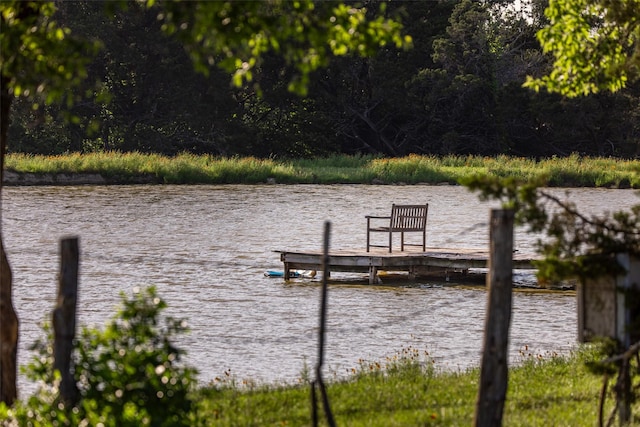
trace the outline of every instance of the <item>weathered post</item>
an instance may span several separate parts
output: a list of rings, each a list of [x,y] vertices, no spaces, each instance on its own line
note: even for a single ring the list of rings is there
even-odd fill
[[[482,360],[480,374],[480,380],[474,424],[476,427],[502,426],[502,417],[508,382],[508,343],[512,304],[512,263],[514,210],[491,210],[490,229],[490,247],[489,270],[487,277],[488,299]]]
[[[3,402],[11,406],[17,397],[17,388],[16,384],[17,372],[17,357],[18,329],[19,325],[17,316],[12,301],[12,275],[11,270],[0,235],[0,402]]]
[[[78,391],[71,370],[71,357],[73,341],[75,333],[79,262],[79,247],[77,236],[60,240],[61,267],[59,277],[59,283],[56,307],[53,312],[54,346],[54,370],[60,371],[60,397],[65,404],[72,405],[77,401]]]
[[[328,288],[329,268],[329,245],[331,226],[330,222],[326,221],[324,225],[323,250],[322,264],[323,268],[321,297],[320,306],[320,321],[318,337],[318,358],[315,369],[315,373],[316,379],[311,382],[312,416],[312,426],[318,426],[318,422],[316,386],[320,392],[327,425],[331,427],[335,427],[336,425],[331,409],[322,374],[322,370],[324,361],[324,346],[326,331],[326,321]]]

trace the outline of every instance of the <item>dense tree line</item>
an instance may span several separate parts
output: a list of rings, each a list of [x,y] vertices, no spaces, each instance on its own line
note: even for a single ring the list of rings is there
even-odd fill
[[[107,2],[60,2],[57,19],[77,34],[99,41],[102,48],[89,67],[84,87],[75,89],[84,99],[69,110],[53,105],[34,109],[29,101],[18,99],[14,102],[9,151],[48,154],[102,150],[157,152],[170,155],[182,152],[239,155],[301,157],[339,153],[372,153],[396,157],[411,153],[492,155],[500,153],[536,157],[577,153],[596,156],[636,157],[640,152],[640,85],[636,83],[615,94],[603,93],[573,99],[521,87],[527,75],[539,76],[548,72],[553,60],[542,52],[535,33],[544,25],[546,0],[524,2],[526,7],[516,9],[513,1],[438,0],[389,2],[386,12],[391,16],[401,16],[407,32],[413,39],[413,48],[405,51],[385,46],[373,58],[336,57],[327,68],[314,72],[306,98],[288,92],[287,83],[293,71],[280,56],[266,56],[253,82],[240,89],[229,85],[229,74],[212,66],[207,75],[196,72],[182,44],[162,32],[156,11],[133,2],[128,9],[104,13]],[[378,0],[366,2],[371,11],[380,9]]]

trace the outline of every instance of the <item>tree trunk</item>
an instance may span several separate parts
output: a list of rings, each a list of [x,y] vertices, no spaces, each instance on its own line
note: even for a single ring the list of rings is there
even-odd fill
[[[17,397],[16,379],[17,375],[18,318],[14,309],[12,299],[12,274],[3,243],[1,221],[2,217],[0,212],[0,402],[11,405]],[[12,96],[8,89],[8,78],[3,75],[0,79],[0,199],[2,194],[4,171],[4,160],[6,151],[10,108]]]

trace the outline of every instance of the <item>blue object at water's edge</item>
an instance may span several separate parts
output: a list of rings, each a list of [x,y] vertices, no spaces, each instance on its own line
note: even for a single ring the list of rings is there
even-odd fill
[[[316,276],[316,271],[312,270],[308,271],[295,270],[289,272],[289,278],[312,278]],[[264,273],[264,277],[284,277],[284,271],[268,270]]]
[[[281,271],[267,270],[269,271],[265,271],[264,276],[267,277],[284,277],[284,273],[285,272]],[[296,272],[293,272],[289,275],[291,275]]]

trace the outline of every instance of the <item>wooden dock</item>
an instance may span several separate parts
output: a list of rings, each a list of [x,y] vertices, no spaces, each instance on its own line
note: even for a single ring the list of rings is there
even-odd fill
[[[428,248],[426,252],[402,251],[390,253],[385,250],[374,250],[370,252],[350,250],[330,251],[329,256],[329,272],[351,272],[368,273],[370,285],[378,282],[378,271],[407,272],[410,279],[425,275],[431,275],[435,272],[447,274],[452,273],[466,273],[469,269],[488,268],[489,251],[476,249]],[[322,251],[281,251],[277,250],[284,265],[284,276],[286,281],[290,276],[290,272],[297,270],[322,270]],[[534,258],[515,253],[513,259],[513,269],[534,269],[532,262]]]

